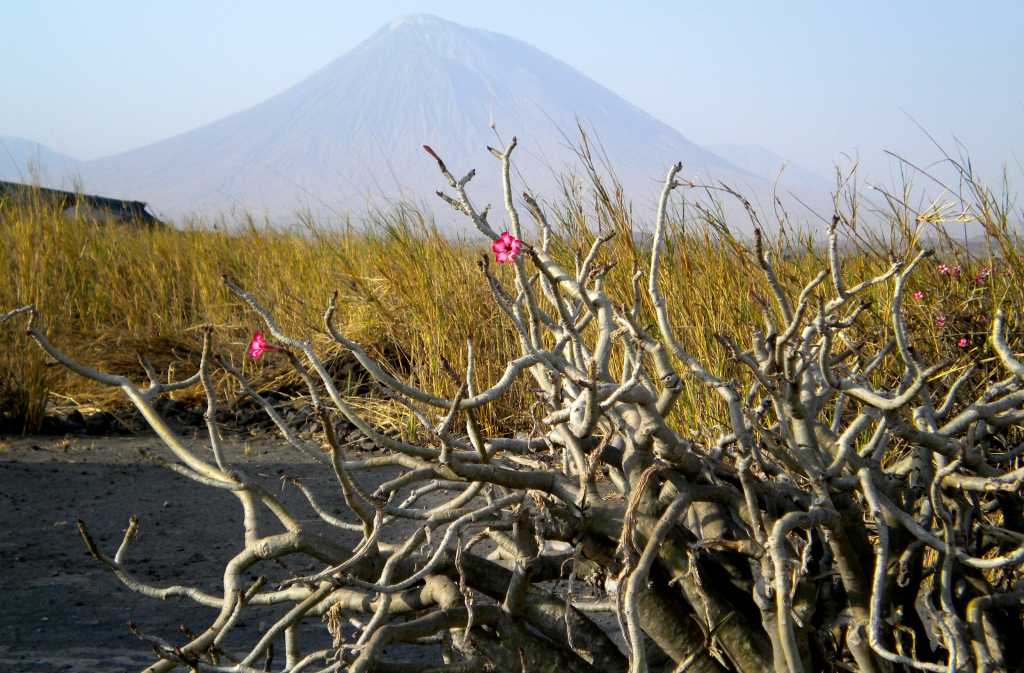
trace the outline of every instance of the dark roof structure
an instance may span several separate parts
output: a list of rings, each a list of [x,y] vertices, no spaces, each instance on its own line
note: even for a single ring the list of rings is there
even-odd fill
[[[20,183],[0,181],[0,202],[6,199],[25,202],[37,199],[61,210],[65,210],[73,208],[87,210],[92,213],[117,222],[141,224],[149,226],[166,226],[164,223],[146,210],[146,202],[125,200],[101,196],[53,189]]]

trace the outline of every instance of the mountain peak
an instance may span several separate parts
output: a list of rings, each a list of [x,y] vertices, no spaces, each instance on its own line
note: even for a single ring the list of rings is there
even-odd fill
[[[451,26],[456,26],[458,25],[432,14],[409,14],[397,17],[387,24],[386,29],[393,31],[410,27]]]
[[[520,187],[541,194],[558,193],[560,183],[552,175],[579,168],[577,155],[565,144],[580,123],[598,140],[627,190],[639,200],[652,202],[667,165],[682,160],[694,178],[712,171],[720,178],[753,179],[752,175],[687,140],[684,136],[563,62],[515,38],[454,23],[430,14],[417,14],[395,18],[366,41],[291,88],[254,107],[173,138],[117,156],[89,162],[82,168],[88,189],[146,201],[165,213],[212,212],[238,207],[285,217],[305,207],[332,212],[361,212],[369,202],[393,203],[395,198],[423,201],[445,184],[420,146],[429,143],[455,172],[480,171],[471,191],[482,201],[501,201],[497,167],[486,147],[516,135],[520,140],[515,159]]]
[[[488,31],[467,27],[432,14],[410,14],[396,17],[356,46],[351,53],[371,54],[371,58],[393,63],[398,59],[409,56],[417,48],[449,59],[462,60],[472,59],[472,54],[466,51],[473,49],[472,45],[478,45],[481,39],[493,36]],[[412,59],[421,61],[424,57],[424,53],[417,53]],[[334,62],[348,60],[346,54]]]

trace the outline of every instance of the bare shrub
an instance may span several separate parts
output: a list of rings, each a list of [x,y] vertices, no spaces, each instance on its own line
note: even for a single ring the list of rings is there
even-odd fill
[[[176,459],[165,465],[205,486],[233,492],[245,512],[244,544],[224,570],[222,595],[210,595],[193,586],[158,587],[135,577],[123,559],[137,528],[134,519],[117,551],[101,550],[80,523],[87,549],[131,588],[150,597],[185,599],[220,610],[210,627],[181,645],[145,635],[161,656],[147,671],[166,671],[182,664],[201,671],[270,671],[274,643],[284,643],[283,671],[423,671],[424,667],[387,658],[385,648],[394,643],[439,642],[446,671],[647,671],[649,652],[666,654],[665,671],[775,671],[1009,670],[1020,640],[1024,542],[1020,424],[1024,421],[1024,366],[1007,343],[1002,312],[991,321],[989,338],[1005,376],[978,381],[975,370],[919,361],[904,317],[908,280],[931,253],[922,250],[877,276],[855,282],[843,273],[837,217],[829,229],[827,265],[791,297],[759,237],[753,253],[773,295],[745,344],[726,334],[717,338],[748,381],[723,377],[682,348],[659,284],[670,195],[680,186],[678,164],[665,177],[645,272],[634,272],[632,304],[616,304],[604,288],[613,265],[599,262],[610,237],[600,236],[571,272],[550,255],[554,234],[538,201],[523,195],[541,238],[513,261],[511,285],[481,261],[481,269],[522,350],[496,382],[478,383],[471,342],[456,396],[443,397],[393,377],[358,344],[334,328],[335,302],[324,313],[325,332],[352,353],[375,381],[420,420],[425,441],[416,443],[380,433],[346,402],[311,342],[285,332],[256,295],[226,276],[226,287],[264,321],[266,331],[304,381],[325,430],[325,449],[297,437],[236,368],[217,355],[211,328],[204,331],[200,369],[188,379],[168,384],[153,370],[147,387],[99,372],[71,358],[48,340],[31,306],[7,314],[30,313],[28,333],[51,357],[83,376],[120,389],[139,409]],[[314,512],[329,525],[362,536],[353,548],[316,533],[223,456],[211,370],[220,366],[265,407],[287,442],[331,471],[349,515],[336,517],[299,483]],[[200,384],[208,396],[209,456],[187,449],[152,407],[158,394]],[[523,377],[531,379],[540,412],[533,433],[517,437],[487,437],[476,418]],[[730,427],[713,443],[668,424],[688,378],[727,407]],[[890,341],[877,351],[850,335],[867,308],[864,295],[891,284]],[[276,605],[280,616],[246,652],[226,652],[221,643],[248,607]],[[293,554],[318,561],[320,571],[273,586],[242,581],[250,568]],[[474,173],[457,178],[429,147],[452,191],[441,196],[492,241],[499,235],[466,192]],[[380,453],[351,459],[332,430],[341,416],[373,441]],[[514,142],[499,152],[509,232],[524,237],[509,178]],[[583,576],[607,577],[608,601],[583,600],[572,586]],[[625,655],[589,615],[600,610],[614,612],[626,643]],[[302,634],[326,626],[336,638],[333,647],[306,653]],[[402,473],[370,491],[360,473],[386,464]],[[412,520],[418,528],[401,543],[384,543],[388,529]],[[436,490],[451,494],[447,503],[430,508],[418,502]],[[345,639],[341,624],[356,618],[358,635]]]

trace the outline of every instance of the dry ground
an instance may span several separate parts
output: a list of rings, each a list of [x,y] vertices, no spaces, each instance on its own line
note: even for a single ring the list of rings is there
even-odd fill
[[[220,576],[224,563],[241,546],[241,509],[231,494],[199,485],[141,459],[138,448],[167,453],[155,437],[54,439],[29,437],[5,440],[0,451],[0,598],[0,671],[11,673],[138,671],[153,660],[146,645],[130,633],[127,624],[132,620],[142,631],[181,643],[186,640],[178,626],[197,632],[210,623],[217,612],[182,600],[159,601],[130,592],[110,572],[87,554],[75,526],[77,518],[85,519],[98,544],[112,556],[132,513],[141,518],[141,530],[126,559],[137,576],[159,585],[181,582],[195,583],[215,594],[220,594]],[[241,442],[231,443],[228,453],[234,463],[248,462],[247,470],[277,492],[294,513],[304,519],[316,518],[291,486],[281,489],[281,474],[300,476],[327,503],[334,503],[329,475],[298,453],[267,440],[252,442],[250,456],[245,459]],[[253,644],[262,617],[257,613],[236,628],[231,642]],[[258,567],[272,579],[303,569],[290,559],[287,567]],[[389,473],[380,470],[367,481],[380,479]]]

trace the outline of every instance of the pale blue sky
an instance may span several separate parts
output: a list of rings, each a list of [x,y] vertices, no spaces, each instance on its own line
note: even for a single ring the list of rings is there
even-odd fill
[[[964,142],[978,166],[990,173],[1007,161],[1019,185],[1024,175],[1024,3],[1014,1],[814,2],[652,2],[637,6],[592,2],[302,2],[258,1],[236,2],[43,1],[11,0],[0,10],[0,61],[4,68],[0,134],[26,137],[85,160],[162,139],[250,106],[290,86],[346,51],[397,15],[429,12],[453,21],[510,34],[556,56],[678,129],[694,142],[760,144],[822,173],[847,153],[856,153],[875,176],[889,168],[882,149],[894,150],[924,164],[938,156],[908,114],[953,149],[953,135]]]

